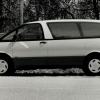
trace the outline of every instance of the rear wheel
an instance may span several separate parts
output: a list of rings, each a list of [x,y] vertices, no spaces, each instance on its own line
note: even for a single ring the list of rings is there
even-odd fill
[[[89,58],[85,60],[85,66],[87,66],[83,68],[85,69],[83,69],[87,75],[99,75],[100,73],[100,57],[96,56],[92,57],[89,57]]]
[[[11,60],[3,57],[4,58],[0,58],[0,73],[1,77],[3,75],[12,75],[14,72],[14,68],[13,64]]]

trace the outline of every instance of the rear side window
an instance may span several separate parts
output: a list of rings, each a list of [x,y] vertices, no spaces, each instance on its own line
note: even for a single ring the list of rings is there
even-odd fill
[[[80,32],[79,31],[76,23],[68,22],[53,22],[55,23],[51,22],[53,23],[47,23],[54,38],[55,39],[65,39],[76,38],[80,38],[81,36],[80,37]]]
[[[83,22],[85,23],[81,23],[81,27],[84,35],[84,37],[100,37],[100,24],[98,23],[93,23],[89,22],[91,23],[87,22]]]

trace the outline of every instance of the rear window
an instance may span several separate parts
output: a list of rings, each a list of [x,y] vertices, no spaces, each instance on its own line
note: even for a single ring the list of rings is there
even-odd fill
[[[84,37],[100,37],[100,24],[98,23],[84,22],[85,23],[81,23],[81,27],[84,34]]]
[[[66,39],[75,38],[79,38],[80,36],[80,32],[79,31],[76,23],[68,22],[50,22],[52,23],[47,23],[50,30],[55,40],[56,39]]]

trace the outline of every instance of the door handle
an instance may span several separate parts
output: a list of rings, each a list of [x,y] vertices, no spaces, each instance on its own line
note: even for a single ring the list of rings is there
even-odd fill
[[[42,41],[41,40],[40,44],[46,44],[48,42]]]

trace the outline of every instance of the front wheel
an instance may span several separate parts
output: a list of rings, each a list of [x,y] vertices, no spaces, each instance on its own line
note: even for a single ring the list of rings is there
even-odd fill
[[[90,58],[86,60],[85,61],[85,66],[83,70],[84,70],[87,75],[94,75],[92,76],[97,75],[99,75],[100,73],[100,58],[98,57],[93,57],[91,58]]]
[[[0,73],[1,77],[3,75],[10,75],[15,72],[14,71],[13,65],[11,60],[3,58],[0,58]]]

